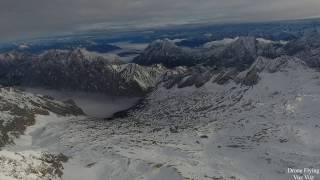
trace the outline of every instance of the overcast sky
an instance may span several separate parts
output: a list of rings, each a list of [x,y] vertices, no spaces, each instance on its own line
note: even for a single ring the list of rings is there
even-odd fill
[[[243,21],[261,21],[279,19],[296,19],[320,16],[320,0],[0,0],[0,41],[7,40],[12,40],[22,38],[29,38],[39,36],[49,36],[53,34],[77,31],[101,27],[107,28],[124,23],[133,23],[137,25],[152,24],[180,23],[187,22],[194,22],[198,20],[218,22]]]

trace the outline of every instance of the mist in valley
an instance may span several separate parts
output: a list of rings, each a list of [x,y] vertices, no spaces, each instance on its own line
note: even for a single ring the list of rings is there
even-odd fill
[[[38,94],[51,96],[57,100],[61,101],[65,101],[71,99],[75,102],[77,106],[81,108],[86,115],[98,118],[106,118],[111,116],[115,113],[129,108],[136,104],[140,98],[138,97],[116,97],[103,94],[99,93],[95,93],[81,92],[62,90],[58,90],[42,88],[36,88],[24,87],[23,89],[27,92]]]

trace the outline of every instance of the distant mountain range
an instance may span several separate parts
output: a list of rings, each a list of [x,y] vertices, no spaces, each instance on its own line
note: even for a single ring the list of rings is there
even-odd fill
[[[87,178],[121,180],[144,179],[197,179],[236,180],[240,179],[255,180],[269,179],[286,180],[292,178],[291,174],[285,173],[288,167],[310,167],[319,168],[320,133],[319,129],[320,83],[320,47],[319,20],[229,25],[197,25],[160,29],[152,31],[120,33],[109,37],[78,37],[80,41],[74,41],[76,37],[45,41],[45,45],[33,45],[34,50],[26,43],[13,45],[19,48],[8,49],[0,54],[0,160],[0,178],[13,179],[57,180]],[[27,93],[23,87],[36,87],[60,90],[92,92],[110,96],[108,105],[103,104],[93,105],[88,101],[84,101],[88,107],[111,111],[112,116],[96,118],[86,114],[71,100],[60,102],[49,96]],[[127,104],[128,96],[134,96],[134,105],[112,108],[118,105],[114,99],[122,97]],[[126,63],[118,54],[131,55],[134,54],[134,60]],[[96,39],[86,46],[81,45],[89,39]],[[59,48],[54,45],[56,41],[63,42]],[[117,50],[107,53],[109,47]]]
[[[178,46],[175,41],[167,39],[154,41],[138,56],[131,63],[127,63],[120,60],[118,56],[104,55],[97,53],[93,53],[83,49],[69,50],[55,50],[47,51],[41,55],[19,52],[13,52],[5,53],[0,55],[0,84],[7,86],[42,86],[57,89],[69,89],[86,91],[91,92],[100,92],[112,95],[123,95],[140,96],[145,94],[154,88],[162,79],[167,78],[168,73],[175,71],[181,66],[185,67],[193,72],[194,67],[201,66],[205,69],[220,71],[227,69],[233,69],[238,72],[248,69],[258,57],[270,58],[271,59],[283,56],[293,56],[301,59],[314,68],[319,68],[320,46],[320,36],[317,31],[305,33],[306,34],[300,38],[290,41],[274,41],[261,38],[249,37],[239,37],[207,42],[202,47],[192,48]],[[202,80],[198,80],[201,85]]]
[[[319,42],[320,34],[316,31],[306,33],[300,38],[290,41],[274,41],[261,38],[247,37],[238,37],[231,39],[226,39],[208,42],[203,47],[193,48],[180,47],[172,41],[168,40],[159,40],[152,43],[138,56],[132,62],[142,65],[162,64],[168,67],[187,66],[192,66],[200,64],[207,66],[213,66],[217,68],[235,68],[241,70],[248,68],[258,56],[269,58],[275,58],[284,55],[296,56],[306,61],[309,65],[319,67],[320,40]]]
[[[238,38],[235,38],[229,42],[224,42],[224,40],[207,42],[206,45],[211,43],[211,47],[205,47],[193,49],[184,47],[179,47],[173,42],[169,40],[157,41],[150,44],[148,48],[132,61],[135,63],[143,65],[162,64],[168,67],[185,66],[193,66],[199,64],[211,66],[222,67],[235,67],[239,69],[243,69],[251,65],[252,62],[259,56],[269,57],[272,58],[277,57],[282,54],[281,49],[284,45],[279,42],[272,41],[268,41],[268,42],[251,37],[242,37]]]

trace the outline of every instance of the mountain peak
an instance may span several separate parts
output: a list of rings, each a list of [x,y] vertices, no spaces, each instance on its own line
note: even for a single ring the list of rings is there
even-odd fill
[[[141,65],[145,65],[162,64],[168,67],[174,67],[182,65],[189,66],[195,65],[196,60],[194,52],[190,49],[177,46],[173,41],[166,39],[164,40],[157,40],[151,43],[144,51],[144,52],[134,59],[133,62]]]
[[[271,73],[274,72],[285,69],[295,69],[300,68],[306,66],[304,62],[298,58],[294,57],[286,56],[282,56],[274,59],[270,59],[263,57],[258,57],[257,59],[252,65],[250,69],[255,69],[259,72],[266,71]]]

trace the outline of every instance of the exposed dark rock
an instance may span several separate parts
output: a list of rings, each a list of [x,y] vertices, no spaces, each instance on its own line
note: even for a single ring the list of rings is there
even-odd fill
[[[198,54],[194,50],[187,48],[179,47],[169,40],[157,40],[149,45],[144,51],[143,53],[136,57],[133,61],[133,63],[136,63],[141,65],[145,65],[162,64],[165,66],[170,68],[180,66],[193,66],[199,63]]]
[[[309,66],[313,67],[320,68],[320,33],[316,30],[310,30],[312,31],[305,32],[303,36],[299,38],[288,43],[284,48],[286,55],[293,56],[297,57],[306,62]]]
[[[246,75],[244,79],[242,80],[242,84],[246,85],[247,86],[252,86],[257,84],[259,80],[259,78],[258,71],[256,69],[252,69],[254,70],[249,71]]]
[[[259,41],[253,37],[240,37],[233,42],[219,45],[216,45],[209,48],[199,48],[191,49],[177,46],[169,40],[158,40],[150,44],[148,48],[146,48],[144,52],[134,59],[133,62],[139,64],[143,65],[162,64],[170,68],[180,66],[192,66],[201,64],[204,65],[221,68],[235,68],[239,70],[244,70],[249,67],[255,60],[259,56],[270,58],[275,58],[283,54],[283,49],[282,51],[283,44],[276,42],[272,42],[268,43]]]
[[[63,103],[50,99],[48,99],[43,96],[28,95],[21,91],[11,88],[0,88],[0,112],[2,112],[0,119],[0,147],[4,146],[4,145],[13,143],[12,136],[16,138],[23,134],[27,127],[35,124],[35,115],[49,115],[49,112],[55,113],[59,115],[83,115],[84,113],[80,108],[73,104],[69,104]]]
[[[0,84],[7,86],[23,85],[26,86],[39,86],[57,89],[79,90],[81,91],[105,93],[105,94],[114,95],[143,96],[154,87],[155,87],[159,79],[167,70],[161,66],[144,67],[134,64],[124,64],[116,59],[108,59],[101,57],[90,56],[79,50],[74,51],[50,51],[43,55],[37,57],[18,54],[7,54],[0,57]]]

